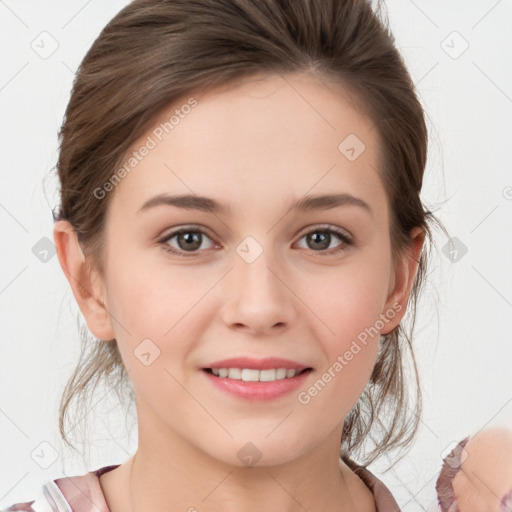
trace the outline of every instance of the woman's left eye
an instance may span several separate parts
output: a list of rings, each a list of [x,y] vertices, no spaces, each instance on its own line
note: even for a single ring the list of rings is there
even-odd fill
[[[165,251],[181,256],[193,256],[199,249],[204,248],[203,241],[205,237],[211,241],[211,239],[202,229],[182,228],[172,232],[159,241]],[[323,252],[327,255],[340,252],[346,249],[353,244],[351,237],[343,231],[336,228],[328,227],[322,227],[310,231],[302,236],[299,240],[306,239],[306,242],[313,247],[314,252]],[[331,246],[332,238],[332,234],[342,242],[333,248]],[[170,244],[170,241],[176,238],[177,247]],[[210,248],[215,245],[212,241]]]
[[[351,237],[343,231],[337,228],[329,227],[322,227],[310,231],[301,237],[301,241],[304,237],[310,245],[316,246],[316,248],[321,250],[326,256],[344,251],[353,244]],[[333,238],[332,234],[342,242],[333,248],[331,244]],[[319,252],[318,250],[313,252]]]

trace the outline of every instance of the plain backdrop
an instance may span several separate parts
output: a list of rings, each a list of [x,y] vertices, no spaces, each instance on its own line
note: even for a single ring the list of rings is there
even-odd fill
[[[417,322],[415,349],[422,381],[425,405],[420,430],[412,450],[385,474],[386,458],[368,467],[389,486],[403,511],[435,510],[435,482],[447,449],[470,434],[494,425],[512,425],[512,241],[512,142],[512,30],[512,2],[491,0],[393,0],[387,2],[390,24],[426,111],[430,138],[423,200],[434,208],[455,241],[439,235]],[[75,364],[79,346],[77,323],[78,309],[52,247],[52,207],[58,203],[55,181],[44,179],[57,162],[57,137],[76,68],[101,29],[128,2],[124,1],[25,1],[0,0],[0,208],[1,250],[0,254],[1,382],[0,413],[0,505],[32,498],[43,481],[125,461],[136,447],[136,430],[123,435],[126,419],[106,393],[89,413],[96,430],[84,462],[65,450],[58,435],[57,410],[61,392]]]

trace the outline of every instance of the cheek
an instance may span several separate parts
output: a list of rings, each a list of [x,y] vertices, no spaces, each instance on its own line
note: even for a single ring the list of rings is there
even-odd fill
[[[182,362],[187,361],[197,345],[195,340],[200,339],[200,331],[206,329],[208,324],[212,320],[209,309],[205,309],[208,299],[207,294],[219,278],[206,269],[203,274],[190,267],[182,266],[150,265],[145,261],[138,261],[133,258],[110,269],[108,287],[109,311],[111,315],[120,353],[126,368],[130,373],[135,386],[140,391],[146,388],[150,390],[156,386],[169,385],[169,374],[163,369],[179,374]],[[144,366],[144,358],[154,361],[148,367]]]
[[[386,258],[369,257],[363,258],[345,265],[340,265],[336,271],[332,269],[304,295],[310,308],[321,321],[316,321],[317,329],[315,336],[321,343],[328,365],[320,371],[323,379],[335,382],[331,387],[334,401],[336,392],[344,395],[347,403],[355,403],[362,392],[372,372],[377,356],[382,326],[381,314],[385,305],[388,288],[389,267]]]
[[[111,270],[108,288],[109,312],[127,329],[117,328],[121,337],[126,337],[128,331],[134,336],[162,339],[185,315],[190,322],[189,314],[193,314],[193,309],[198,300],[209,288],[208,280],[204,280],[187,269],[165,267],[165,265],[148,265],[146,261],[139,261],[134,260],[122,264]],[[130,343],[136,343],[137,339],[132,339]]]
[[[375,327],[384,307],[387,298],[389,269],[384,258],[380,261],[368,259],[354,264],[341,265],[337,270],[332,269],[319,280],[315,280],[314,286],[305,282],[305,288],[301,295],[307,298],[306,303],[318,318],[322,320],[324,327],[322,339],[332,339],[334,344],[341,344],[340,348],[363,332],[367,332],[371,327]]]
[[[183,392],[170,375],[175,375],[181,382],[182,378],[176,371],[175,364],[186,359],[193,346],[188,342],[191,336],[182,329],[191,322],[189,318],[191,308],[198,299],[198,290],[190,286],[190,282],[184,283],[179,271],[169,274],[164,280],[162,270],[133,262],[118,266],[110,275],[108,290],[110,300],[109,309],[112,318],[121,357],[138,396],[145,402],[150,403],[163,394],[170,402],[185,399]]]

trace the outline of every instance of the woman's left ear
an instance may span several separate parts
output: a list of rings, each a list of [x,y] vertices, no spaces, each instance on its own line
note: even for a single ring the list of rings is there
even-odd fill
[[[404,250],[397,268],[392,269],[392,277],[383,314],[386,315],[387,311],[393,310],[396,314],[385,325],[381,331],[381,335],[387,334],[395,328],[399,324],[405,313],[412,288],[417,272],[419,264],[419,260],[425,237],[425,231],[421,227],[417,227],[411,230],[410,237],[411,241],[409,247]]]

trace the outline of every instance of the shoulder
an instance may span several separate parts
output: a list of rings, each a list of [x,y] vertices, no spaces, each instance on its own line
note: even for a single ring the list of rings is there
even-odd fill
[[[461,440],[446,457],[436,483],[436,488],[439,504],[442,512],[446,512],[456,507],[463,512],[475,512],[480,510],[503,511],[511,510],[512,500],[512,430],[504,427],[492,427],[478,432]]]
[[[29,512],[109,512],[99,481],[99,477],[104,473],[115,468],[119,465],[112,465],[106,466],[79,476],[68,476],[56,479],[44,484],[35,496],[33,500],[14,504],[0,512],[24,511]]]
[[[22,502],[14,504],[7,508],[1,510],[1,512],[21,511],[32,512],[72,512],[69,506],[59,488],[54,481],[45,484],[35,493],[34,498],[30,501]]]
[[[343,454],[342,457],[343,462],[357,475],[371,492],[375,502],[375,508],[376,512],[400,512],[399,506],[391,492],[386,485],[369,470],[364,466],[359,465],[345,454]]]

